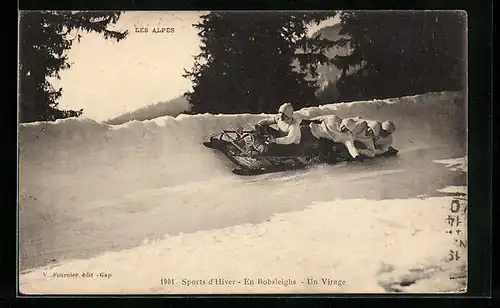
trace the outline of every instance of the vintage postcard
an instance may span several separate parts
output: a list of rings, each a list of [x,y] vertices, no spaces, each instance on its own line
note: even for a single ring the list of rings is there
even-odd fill
[[[19,292],[24,295],[143,294],[213,294],[460,293],[468,291],[467,230],[467,14],[462,11],[119,11],[20,11],[19,16],[19,202],[18,206]]]

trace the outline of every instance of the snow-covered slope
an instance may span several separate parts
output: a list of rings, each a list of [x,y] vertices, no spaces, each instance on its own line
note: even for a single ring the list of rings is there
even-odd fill
[[[68,119],[50,123],[21,124],[19,135],[20,157],[20,264],[22,270],[46,265],[51,262],[62,263],[52,269],[43,267],[21,276],[21,290],[27,292],[75,293],[102,292],[178,292],[183,293],[220,291],[239,292],[384,292],[395,289],[389,286],[408,273],[418,274],[409,290],[448,291],[457,289],[458,280],[439,282],[454,266],[441,264],[449,248],[442,243],[447,242],[445,214],[451,199],[445,196],[448,186],[464,186],[464,173],[447,169],[439,161],[464,157],[466,153],[466,106],[463,93],[443,92],[395,99],[330,105],[299,110],[298,114],[304,118],[333,113],[342,117],[359,115],[380,120],[391,119],[397,123],[396,145],[402,152],[397,159],[350,166],[319,166],[308,171],[248,178],[240,178],[232,174],[230,163],[215,152],[202,146],[201,142],[215,132],[240,126],[249,128],[265,115],[183,115],[113,126],[86,119]],[[227,286],[216,289],[208,285],[195,287],[160,285],[159,279],[168,273],[178,278],[203,279],[219,275],[223,278],[289,277],[298,280],[322,276],[347,280],[348,287],[337,288],[297,285],[292,288],[280,286]],[[44,275],[69,271],[112,272],[113,278],[88,282],[84,279],[53,278],[47,280]],[[383,280],[378,267],[383,263],[394,267]],[[143,240],[159,241],[144,245]],[[429,248],[420,250],[426,240]],[[131,270],[141,268],[140,274]]]

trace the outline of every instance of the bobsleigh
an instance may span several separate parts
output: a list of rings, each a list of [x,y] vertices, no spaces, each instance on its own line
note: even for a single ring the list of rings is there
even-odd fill
[[[202,143],[206,147],[217,150],[223,154],[238,167],[232,172],[239,175],[252,175],[275,172],[302,169],[314,164],[325,162],[332,163],[347,159],[333,150],[333,142],[321,140],[305,142],[291,146],[290,151],[278,154],[269,150],[270,145],[268,142],[270,135],[258,130],[245,130],[239,128],[236,130],[224,130],[214,135],[210,136],[209,140]],[[332,143],[330,145],[324,142]]]

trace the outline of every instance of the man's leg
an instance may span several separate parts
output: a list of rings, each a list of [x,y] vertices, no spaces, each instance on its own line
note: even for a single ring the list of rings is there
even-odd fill
[[[378,155],[385,157],[389,157],[392,156],[397,155],[397,154],[399,151],[391,146],[389,146],[388,150],[385,152]]]
[[[322,151],[323,151],[322,146],[321,140],[317,138],[312,134],[309,126],[300,126],[301,130],[301,140],[298,146],[298,155],[307,157],[321,155]]]

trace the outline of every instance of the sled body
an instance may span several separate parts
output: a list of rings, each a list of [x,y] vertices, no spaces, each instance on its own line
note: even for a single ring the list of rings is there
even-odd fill
[[[252,131],[244,131],[240,129],[235,131],[225,130],[211,137],[209,141],[202,143],[207,147],[217,150],[226,156],[229,160],[235,164],[237,168],[232,172],[239,175],[253,175],[302,169],[312,165],[322,163],[335,164],[344,161],[353,161],[344,145],[322,140],[304,142],[297,145],[288,146],[290,150],[282,151],[280,155],[276,155],[276,151],[269,151],[269,146],[265,141],[268,136],[262,135],[262,132]],[[386,157],[396,155],[397,151],[394,153],[387,153],[382,156]],[[334,144],[339,151],[333,151]]]
[[[239,168],[234,173],[248,174],[258,174],[265,173],[300,169],[320,160],[322,152],[319,143],[315,144],[301,144],[290,146],[290,151],[285,152],[280,155],[276,155],[275,151],[269,151],[269,146],[265,141],[265,137],[254,131],[231,131],[225,130],[211,137],[209,141],[202,143],[207,147],[217,150],[223,154]]]

